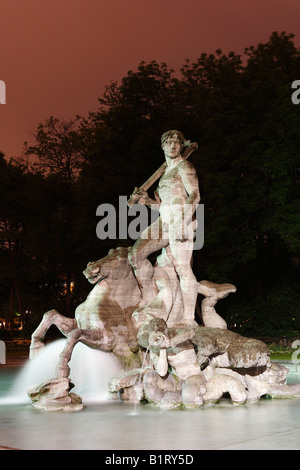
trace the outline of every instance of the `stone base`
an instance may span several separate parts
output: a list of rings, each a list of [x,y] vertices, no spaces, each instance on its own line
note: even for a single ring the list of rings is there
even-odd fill
[[[70,412],[83,410],[83,406],[81,397],[69,391],[74,387],[69,378],[54,378],[28,390],[27,393],[36,408],[43,409],[47,411],[63,411]]]
[[[122,372],[110,378],[108,386],[110,398],[115,399],[119,395],[120,399],[125,401],[136,402],[140,402],[144,397],[143,386],[142,382],[143,376],[152,369],[137,368],[130,371]]]
[[[288,369],[278,364],[272,364],[264,373],[259,373],[262,368],[255,368],[243,369],[239,371],[223,368],[216,368],[208,366],[204,372],[199,375],[190,376],[185,380],[179,380],[175,374],[169,373],[163,378],[154,370],[150,368],[124,372],[111,378],[110,383],[110,394],[118,394],[119,399],[134,402],[145,400],[148,404],[167,409],[182,407],[187,408],[194,408],[219,403],[223,396],[229,396],[232,404],[238,405],[258,402],[262,396],[268,395],[273,398],[300,398],[300,384],[286,385],[285,381]],[[254,375],[249,375],[247,371]]]

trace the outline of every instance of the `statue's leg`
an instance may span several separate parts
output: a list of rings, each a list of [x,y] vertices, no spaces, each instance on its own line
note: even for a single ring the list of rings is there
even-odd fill
[[[76,319],[68,318],[60,314],[60,313],[53,309],[45,313],[41,322],[37,328],[33,333],[31,339],[30,353],[29,356],[31,360],[40,350],[44,345],[44,338],[47,332],[51,325],[56,325],[63,335],[67,336],[76,326]]]
[[[59,357],[59,361],[56,368],[56,377],[63,378],[68,378],[70,371],[69,364],[74,348],[78,342],[81,342],[88,346],[92,348],[99,349],[107,352],[112,351],[115,345],[115,340],[113,335],[109,336],[107,335],[104,337],[100,330],[95,329],[87,330],[82,330],[77,328],[74,329],[68,334],[66,343]]]
[[[148,304],[156,296],[158,292],[154,282],[154,269],[152,264],[148,259],[149,256],[159,250],[168,245],[168,239],[162,237],[161,219],[159,218],[143,232],[130,251],[128,256],[130,263],[133,268],[135,275],[140,287],[142,295],[142,299],[140,306]]]
[[[198,291],[198,282],[193,272],[191,264],[193,249],[193,241],[189,240],[184,242],[170,239],[170,246],[174,261],[174,266],[180,280],[180,284],[184,308],[182,322],[186,324],[193,325],[195,321],[195,313]]]

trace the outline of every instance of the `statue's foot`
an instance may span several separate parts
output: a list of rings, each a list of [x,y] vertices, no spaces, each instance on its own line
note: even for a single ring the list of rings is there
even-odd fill
[[[35,341],[33,342],[32,342],[30,347],[29,354],[29,359],[34,359],[41,351],[44,347],[45,345],[43,342],[39,341]]]

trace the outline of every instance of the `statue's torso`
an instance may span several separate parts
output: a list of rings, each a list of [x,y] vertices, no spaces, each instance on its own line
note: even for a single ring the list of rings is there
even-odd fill
[[[167,168],[164,174],[161,178],[159,182],[158,189],[158,194],[161,200],[160,211],[162,222],[168,225],[170,224],[176,215],[176,213],[181,213],[188,197],[188,195],[184,186],[180,173],[180,163],[171,169]]]

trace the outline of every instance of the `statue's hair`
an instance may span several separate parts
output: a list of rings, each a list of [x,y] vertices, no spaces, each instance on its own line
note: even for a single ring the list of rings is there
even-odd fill
[[[175,130],[169,130],[162,134],[161,139],[161,144],[163,145],[165,141],[169,138],[176,136],[180,142],[181,148],[182,149],[186,140],[183,134],[179,131],[174,129]]]

